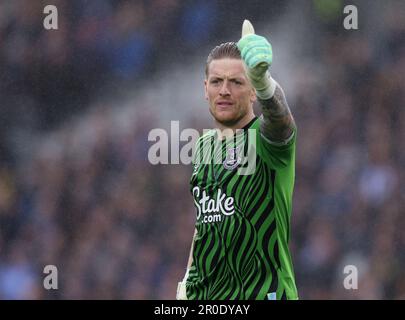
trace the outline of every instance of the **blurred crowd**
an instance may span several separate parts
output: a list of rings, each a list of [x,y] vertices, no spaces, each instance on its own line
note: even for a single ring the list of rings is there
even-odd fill
[[[92,104],[99,94],[123,84],[135,87],[166,64],[179,62],[179,53],[191,55],[203,49],[208,53],[214,42],[231,32],[231,27],[220,22],[225,17],[240,25],[241,17],[257,11],[257,1],[252,1],[235,11],[227,10],[230,1],[132,1],[54,1],[60,16],[58,32],[44,31],[42,24],[42,1],[5,1],[0,3],[0,96],[1,100],[0,133],[0,299],[174,299],[177,283],[184,275],[193,232],[195,213],[188,183],[192,167],[185,165],[151,165],[148,161],[148,132],[158,124],[158,115],[135,100],[124,114],[113,102]],[[293,94],[286,93],[298,127],[296,175],[290,243],[300,299],[405,299],[405,195],[401,186],[405,176],[405,87],[405,32],[404,5],[390,3],[391,7],[382,13],[380,38],[367,37],[360,31],[343,30],[341,23],[332,23],[319,18],[313,11],[309,16],[318,30],[316,39],[312,38],[311,52],[293,76],[298,84]],[[45,290],[43,285],[45,265],[55,265],[58,269],[58,290]],[[357,266],[359,278],[358,290],[344,289],[344,268],[349,265]],[[209,128],[211,124],[190,115],[189,128]],[[29,155],[22,158],[15,152],[23,144],[31,145]],[[67,122],[67,118],[75,114],[83,114],[80,120]],[[23,130],[42,134],[33,136],[17,134]],[[267,18],[264,8],[254,21]]]
[[[116,92],[129,83],[133,84],[142,77],[150,78],[157,70],[182,56],[185,62],[187,56],[198,50],[201,46],[225,34],[233,24],[221,24],[220,18],[225,16],[228,22],[235,21],[241,12],[228,10],[232,0],[217,1],[158,0],[61,0],[45,1],[45,0],[0,1],[0,67],[2,71],[0,89],[4,103],[2,110],[7,121],[19,126],[23,125],[41,129],[53,128],[65,120],[73,113],[83,111],[94,96],[102,96],[106,92]],[[45,30],[43,22],[46,16],[43,8],[48,5],[54,5],[57,9],[57,30]],[[248,4],[239,3],[238,8],[247,15],[252,11],[257,0],[253,0]],[[273,7],[282,1],[276,0]],[[261,10],[260,15],[270,10]],[[25,119],[20,119],[23,112]]]

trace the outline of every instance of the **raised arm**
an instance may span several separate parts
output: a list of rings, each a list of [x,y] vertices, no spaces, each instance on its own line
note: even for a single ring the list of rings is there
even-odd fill
[[[277,82],[274,94],[270,99],[264,99],[258,98],[259,101],[262,107],[262,111],[263,117],[261,117],[260,130],[264,137],[274,143],[281,144],[287,143],[292,136],[296,126],[294,119],[287,103],[284,92],[280,85]]]
[[[272,63],[272,48],[267,39],[254,33],[254,29],[251,23],[247,20],[245,20],[242,27],[242,36],[237,45],[241,52],[241,56],[244,62],[247,75],[253,87],[255,88],[258,99],[262,107],[262,113],[260,129],[262,134],[271,142],[277,144],[282,144],[288,142],[295,128],[295,123],[293,117],[289,108],[283,91],[279,84],[272,78],[268,69]]]

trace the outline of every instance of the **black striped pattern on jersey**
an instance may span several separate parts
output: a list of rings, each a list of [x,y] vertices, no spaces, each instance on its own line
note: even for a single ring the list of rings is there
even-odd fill
[[[235,213],[216,223],[203,223],[197,221],[196,226],[198,235],[194,244],[193,263],[187,285],[187,294],[189,299],[265,299],[268,293],[280,290],[277,269],[280,265],[275,216],[273,211],[274,205],[274,186],[277,172],[269,168],[268,164],[256,154],[256,171],[250,175],[237,175],[237,169],[231,170],[225,169],[222,163],[213,163],[215,159],[221,158],[221,161],[225,159],[228,145],[224,143],[220,144],[215,143],[215,135],[209,134],[201,138],[197,146],[196,157],[200,157],[201,164],[197,174],[193,175],[190,182],[192,187],[197,185],[206,191],[210,197],[214,198],[220,187],[229,196],[233,196],[235,200]],[[210,145],[211,164],[200,149],[204,143]],[[248,144],[246,134],[239,141],[235,140],[235,146],[240,146],[244,142],[243,149],[246,156]]]

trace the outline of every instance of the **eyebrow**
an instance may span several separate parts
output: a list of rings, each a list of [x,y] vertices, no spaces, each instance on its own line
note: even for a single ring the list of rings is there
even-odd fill
[[[228,78],[230,80],[245,80],[245,77],[241,76],[243,75],[237,76],[239,75],[234,75],[227,77],[222,76],[218,75],[210,75],[209,78],[213,78],[220,79]]]

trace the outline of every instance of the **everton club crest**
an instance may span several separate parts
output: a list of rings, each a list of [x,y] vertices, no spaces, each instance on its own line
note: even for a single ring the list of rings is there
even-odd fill
[[[194,175],[198,173],[199,165],[199,163],[195,163],[193,167],[193,171],[192,175]]]
[[[227,154],[226,158],[223,163],[224,168],[228,170],[232,170],[234,169],[241,163],[242,159],[240,155],[239,149],[241,148],[237,147],[235,148],[230,148],[227,150]]]

